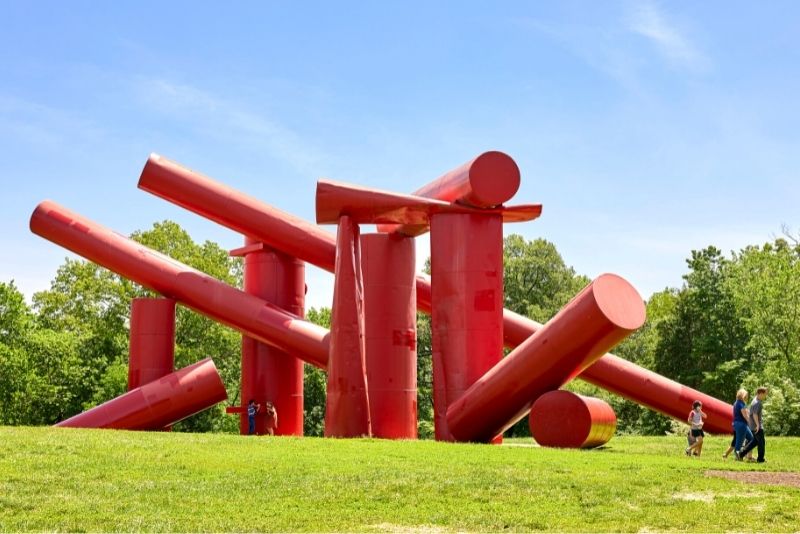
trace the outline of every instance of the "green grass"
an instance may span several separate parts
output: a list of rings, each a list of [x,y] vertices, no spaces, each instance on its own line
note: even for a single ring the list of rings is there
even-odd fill
[[[520,445],[531,441],[516,441],[510,446],[499,446],[371,440],[332,440],[87,430],[0,427],[0,531],[391,531],[402,530],[483,531],[639,531],[643,530],[742,531],[800,531],[800,488],[754,485],[703,476],[705,469],[800,471],[800,438],[768,438],[768,464],[762,465],[736,463],[719,458],[730,438],[708,438],[703,458],[683,457],[684,439],[679,437],[615,437],[606,448],[592,451],[554,450]]]

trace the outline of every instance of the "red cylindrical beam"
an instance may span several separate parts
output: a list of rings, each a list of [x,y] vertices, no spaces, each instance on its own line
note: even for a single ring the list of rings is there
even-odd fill
[[[329,437],[358,437],[371,435],[370,413],[365,356],[363,288],[361,265],[359,227],[346,216],[342,216],[338,226],[335,282],[331,322],[330,354],[329,358],[324,436]]]
[[[539,445],[547,447],[570,448],[592,448],[602,446],[612,438],[616,429],[617,419],[612,407],[601,399],[579,395],[568,391],[558,390],[543,394],[532,405],[529,418],[531,435]]]
[[[246,226],[260,230],[238,232],[267,244],[284,253],[333,272],[335,259],[335,239],[327,232],[315,225],[239,192],[156,154],[152,154],[142,171],[138,187],[229,228]],[[272,236],[266,239],[256,234],[264,234]]]
[[[231,287],[208,275],[178,262],[99,225],[50,201],[44,201],[36,208],[31,217],[30,228],[35,233],[125,277],[168,297],[173,298],[200,313],[282,350],[294,354],[319,367],[326,368],[328,356],[328,330],[303,320],[263,300]]]
[[[158,430],[178,422],[227,399],[226,390],[212,360],[207,358],[152,382],[143,385],[103,404],[54,425],[60,427],[89,428],[106,428],[130,430]]]
[[[517,347],[448,408],[447,421],[451,432],[457,440],[486,442],[504,431],[525,415],[540,395],[558,388],[576,376],[587,366],[642,325],[645,319],[645,306],[637,291],[622,278],[611,274],[603,274],[588,285],[539,331]]]
[[[128,391],[174,372],[175,322],[176,303],[173,299],[161,298],[134,298],[131,303],[129,351]]]
[[[333,273],[335,260],[335,238],[317,226],[158,156],[152,156],[145,167],[138,187],[240,233],[251,236],[275,248]],[[682,421],[686,417],[684,398],[701,400],[708,419],[704,428],[713,433],[731,433],[732,405],[685,386],[608,353],[586,370],[580,378],[653,410]],[[513,348],[542,328],[541,324],[504,309],[504,339],[506,347]],[[431,313],[431,289],[428,277],[417,274],[417,304],[419,311]]]
[[[415,191],[413,195],[451,202],[458,202],[472,207],[485,208],[500,205],[513,197],[520,185],[520,170],[511,157],[499,151],[490,151],[484,153]],[[378,225],[379,232],[396,232],[406,235],[418,235],[419,231],[411,225],[388,225]]]
[[[436,214],[431,219],[432,321],[432,333],[434,380],[434,412],[436,440],[453,440],[446,417],[448,407],[501,360],[503,345],[502,317],[503,307],[503,253],[502,218],[498,215],[468,215]]]
[[[243,334],[242,343],[241,398],[244,406],[251,398],[263,408],[268,400],[272,402],[279,417],[279,426],[273,430],[275,435],[303,435],[303,361],[291,354],[261,342]],[[304,317],[305,281],[305,265],[302,261],[265,247],[251,238],[245,238],[244,269],[244,291],[273,304],[299,317]],[[262,412],[257,415],[255,433],[259,435],[265,434],[268,420]],[[244,410],[240,416],[240,432],[244,435],[249,431],[247,414]]]
[[[361,236],[362,271],[364,280],[365,338],[367,377],[372,431],[374,437],[392,439],[417,439],[417,363],[416,340],[415,251],[413,239],[393,234],[367,234]]]

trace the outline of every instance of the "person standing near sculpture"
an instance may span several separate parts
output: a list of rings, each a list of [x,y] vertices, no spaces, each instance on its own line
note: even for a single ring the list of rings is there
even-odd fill
[[[255,418],[260,408],[260,405],[256,404],[254,400],[250,399],[247,406],[248,424],[248,435],[254,435],[256,430]]]
[[[265,425],[265,433],[271,436],[275,434],[275,430],[278,425],[278,417],[276,409],[271,401],[266,402],[265,416],[266,420]]]
[[[736,400],[733,406],[733,428],[735,436],[734,453],[737,460],[741,461],[746,453],[742,451],[744,441],[751,442],[755,439],[749,427],[749,412],[746,402],[748,395],[747,389],[739,389],[736,396]],[[751,447],[754,444],[750,443]]]
[[[748,445],[742,455],[743,456],[757,446],[758,451],[757,462],[761,463],[765,463],[765,439],[763,425],[763,402],[766,398],[768,391],[766,387],[759,387],[753,400],[750,405],[749,414],[750,412],[749,426],[754,436],[754,442]]]

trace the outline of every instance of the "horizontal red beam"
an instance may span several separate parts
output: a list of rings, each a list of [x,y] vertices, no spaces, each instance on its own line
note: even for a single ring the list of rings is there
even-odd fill
[[[341,216],[346,215],[357,224],[371,224],[394,223],[410,225],[415,228],[413,235],[419,235],[428,231],[431,215],[446,213],[469,214],[502,214],[504,222],[521,222],[533,220],[541,215],[542,208],[541,204],[479,209],[453,203],[422,197],[401,194],[328,180],[319,180],[317,184],[316,197],[316,214],[317,224],[336,224]]]
[[[513,159],[505,153],[497,151],[489,151],[481,154],[472,160],[450,171],[414,192],[413,195],[480,208],[487,208],[498,206],[511,199],[518,190],[520,183],[520,171]],[[382,232],[396,232],[408,236],[419,235],[419,229],[411,225],[395,225],[379,225],[378,230]]]

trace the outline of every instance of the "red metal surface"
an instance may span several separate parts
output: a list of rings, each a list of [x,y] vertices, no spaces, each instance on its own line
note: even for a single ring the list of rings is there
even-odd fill
[[[335,253],[335,240],[331,235],[315,225],[244,194],[158,155],[152,154],[141,173],[138,187],[229,228],[248,226],[260,231],[237,231],[269,245],[286,254],[333,272]],[[258,234],[274,234],[273,238],[265,239]],[[279,246],[274,240],[281,242]]]
[[[364,301],[366,360],[372,432],[374,437],[392,439],[417,439],[417,376],[415,278],[415,249],[413,239],[394,234],[367,234],[361,236],[361,252],[364,287]]]
[[[129,350],[128,391],[174,372],[175,321],[176,302],[172,299],[159,298],[134,298],[131,303]]]
[[[520,182],[519,168],[511,157],[499,151],[490,151],[484,153],[417,190],[412,195],[452,202],[456,202],[466,205],[481,208],[497,206],[511,199],[518,190]],[[396,232],[406,235],[418,235],[418,230],[412,226],[392,225],[381,225],[377,228],[382,232]]]
[[[296,355],[316,366],[325,368],[328,360],[328,330],[303,320],[263,300],[231,287],[208,275],[189,267],[109,230],[50,201],[44,201],[36,208],[31,217],[30,227],[33,232],[127,278],[168,297],[173,298],[200,313],[282,350]]]
[[[266,401],[271,401],[279,415],[279,425],[275,430],[276,435],[303,435],[303,361],[291,354],[261,342],[244,334],[242,340],[241,397],[243,404],[252,399],[263,408],[256,416],[256,434],[261,435],[267,433]],[[304,316],[305,280],[305,265],[302,261],[265,247],[262,243],[245,237],[245,246],[231,253],[244,255],[244,291],[248,294],[261,298],[299,317]],[[247,414],[245,410],[240,416],[240,433],[245,436],[249,431]]]
[[[138,187],[240,233],[256,238],[276,249],[297,257],[330,272],[334,271],[335,251],[335,238],[315,225],[162,158],[153,156],[145,167]],[[609,353],[585,370],[581,378],[651,409],[682,421],[686,418],[686,405],[683,400],[689,398],[701,400],[708,417],[705,427],[711,433],[731,433],[732,408],[729,404],[687,387]],[[542,328],[541,324],[505,309],[504,314],[504,338],[506,347],[513,348]],[[417,307],[426,314],[431,312],[431,287],[427,275],[417,275]]]
[[[617,418],[610,405],[601,399],[579,395],[568,391],[558,390],[543,394],[532,405],[529,418],[531,434],[539,445],[548,447],[571,448],[592,448],[602,446],[612,438],[616,430]]]
[[[59,427],[90,428],[106,428],[130,430],[159,430],[197,413],[227,399],[226,390],[212,360],[207,358],[173,373],[141,386],[107,402],[55,425]]]
[[[499,215],[458,215],[442,214],[433,216],[431,230],[431,256],[433,309],[431,322],[432,332],[434,379],[434,420],[436,440],[453,440],[446,417],[447,407],[498,363],[502,359],[503,263],[502,221]]]
[[[406,195],[327,180],[319,180],[317,184],[316,197],[316,215],[317,223],[326,224],[337,222],[340,215],[348,215],[355,223],[364,224],[399,223],[415,227],[414,236],[427,232],[432,214],[500,214],[505,222],[522,222],[532,220],[540,216],[542,209],[541,204],[479,209],[434,199],[410,195]]]
[[[637,291],[622,278],[611,274],[603,274],[588,285],[539,331],[521,344],[447,408],[447,420],[452,436],[464,441],[488,441],[527,414],[532,404],[542,394],[558,388],[576,376],[586,367],[643,324],[645,319],[645,307]]]
[[[363,285],[361,267],[359,227],[346,216],[342,216],[338,225],[335,281],[331,323],[330,353],[328,368],[325,426],[325,437],[355,437],[371,435],[370,412],[367,383],[365,354]]]

